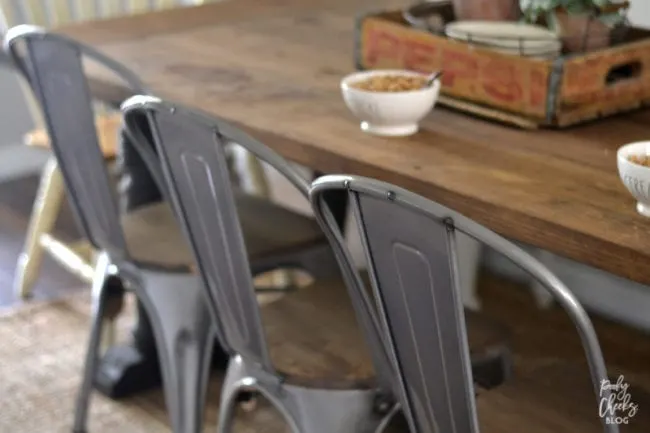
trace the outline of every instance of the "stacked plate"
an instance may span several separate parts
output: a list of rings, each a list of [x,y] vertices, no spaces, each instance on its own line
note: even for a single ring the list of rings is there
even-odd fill
[[[445,32],[449,38],[484,46],[497,51],[509,54],[548,59],[560,56],[562,44],[557,34],[541,26],[510,22],[484,21],[459,21],[446,25]]]

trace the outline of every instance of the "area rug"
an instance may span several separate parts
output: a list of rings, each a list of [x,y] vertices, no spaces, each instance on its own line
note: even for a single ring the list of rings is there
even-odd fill
[[[0,432],[25,433],[70,433],[72,424],[74,400],[81,375],[82,362],[88,337],[89,319],[89,296],[85,294],[52,302],[35,303],[0,312]],[[99,433],[147,433],[170,432],[162,392],[158,390],[116,402],[94,393],[91,405],[89,431]],[[286,425],[277,413],[263,401],[254,412],[238,411],[235,432],[286,432]],[[215,432],[220,386],[220,377],[214,377],[210,384],[204,431]],[[123,338],[128,334],[130,320],[120,320],[117,333]]]
[[[36,302],[0,312],[0,433],[71,433],[74,400],[81,375],[82,362],[88,337],[90,306],[88,292],[68,298],[49,302]],[[509,398],[509,405],[517,402],[514,396],[530,402],[512,413],[510,405],[495,411],[501,400],[484,397],[479,408],[482,422],[482,431],[502,431],[501,426],[508,424],[509,416],[520,414],[521,419],[534,419],[559,408],[553,401],[560,399],[559,407],[572,412],[579,407],[591,411],[591,393],[584,367],[576,374],[553,376],[551,368],[540,374],[545,364],[544,359],[531,357],[524,360],[516,358],[514,364],[535,366],[535,373],[527,376],[535,380],[534,386],[519,377],[520,385],[513,385],[517,394],[498,393]],[[170,433],[162,392],[157,390],[117,402],[94,393],[91,405],[88,432],[93,433]],[[267,402],[261,401],[253,412],[247,412],[239,408],[234,433],[282,433],[290,431],[283,419]],[[636,383],[650,387],[641,376],[615,366],[612,371],[625,375],[626,380],[633,384],[631,395],[641,409],[640,414],[633,419],[635,431],[646,431],[643,426],[650,425],[645,408],[650,407],[650,394],[636,388]],[[214,374],[209,387],[204,427],[203,432],[215,432],[221,380],[218,374]],[[118,324],[118,339],[127,338],[133,317],[133,304],[127,302],[127,312]],[[556,357],[550,366],[567,364]],[[407,431],[402,425],[398,425],[390,431]],[[584,390],[580,398],[573,398],[576,390]],[[526,341],[530,339],[528,328],[524,328]],[[576,382],[578,376],[586,381]]]

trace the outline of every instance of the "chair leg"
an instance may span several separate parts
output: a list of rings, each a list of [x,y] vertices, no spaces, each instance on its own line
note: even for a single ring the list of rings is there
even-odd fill
[[[75,250],[76,245],[71,244],[67,244],[47,233],[41,233],[40,238],[40,243],[43,253],[47,252],[50,257],[56,261],[58,265],[77,277],[84,282],[91,283],[94,275],[94,265],[82,254]],[[77,244],[86,243],[83,241]]]
[[[144,306],[151,321],[162,370],[164,392],[173,433],[200,433],[202,429],[205,400],[213,345],[216,335],[204,297],[202,283],[196,276],[187,274],[168,274],[156,272],[144,272],[143,283],[136,288],[136,293]]]
[[[113,317],[105,320],[102,330],[103,329],[101,338],[100,349],[100,353],[104,353],[109,349],[116,344],[116,321]]]
[[[232,429],[236,407],[238,402],[237,398],[240,390],[240,388],[236,386],[228,387],[224,386],[219,407],[219,411],[217,429],[217,433],[230,433]]]
[[[114,284],[119,284],[119,290],[122,290],[121,282],[115,277],[108,277],[108,271],[109,261],[106,256],[102,256],[98,261],[92,288],[92,303],[91,326],[90,336],[84,364],[82,381],[78,392],[75,409],[73,433],[85,433],[87,425],[88,412],[94,377],[100,354],[99,352],[102,334],[103,322],[106,310],[106,301],[113,285]]]
[[[482,250],[482,245],[477,241],[462,233],[457,236],[457,252],[460,274],[460,284],[461,298],[465,307],[478,312],[481,308],[481,302],[477,290],[477,278],[481,260]]]
[[[530,283],[530,289],[535,300],[536,304],[539,309],[548,309],[553,305],[554,301],[553,297],[543,284],[540,283],[536,280],[532,279]],[[538,250],[536,254],[537,258],[548,267],[551,267],[554,259],[553,255],[547,251],[542,250]]]
[[[116,285],[114,289],[110,290],[105,301],[105,311],[103,317],[103,324],[100,349],[102,356],[105,352],[116,344],[117,330],[117,320],[124,308],[125,294],[125,290],[122,285],[121,280],[119,286]]]
[[[266,175],[262,164],[259,159],[249,152],[246,152],[246,165],[252,188],[256,194],[264,198],[269,199],[271,194]]]
[[[64,188],[62,176],[55,158],[51,157],[48,161],[42,173],[39,187],[36,199],[34,203],[23,251],[19,257],[14,280],[14,291],[20,298],[25,299],[31,295],[31,290],[37,278],[42,261],[43,249],[40,243],[41,235],[51,231],[58,215],[64,194]]]

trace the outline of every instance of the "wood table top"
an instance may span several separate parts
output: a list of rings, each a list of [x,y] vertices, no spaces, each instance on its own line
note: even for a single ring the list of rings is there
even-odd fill
[[[650,283],[650,269],[644,265],[650,257],[650,222],[636,213],[635,203],[617,176],[616,150],[621,144],[650,138],[650,110],[639,111],[564,130],[525,131],[437,108],[428,116],[418,134],[405,138],[383,138],[364,134],[342,100],[339,87],[341,77],[354,70],[353,47],[355,17],[365,10],[411,4],[403,0],[368,1],[364,0],[233,0],[195,8],[181,9],[64,28],[60,31],[94,46],[133,69],[159,96],[190,105],[237,123],[289,159],[324,172],[357,174],[381,179],[412,190],[459,211],[503,235],[643,283]],[[91,72],[95,84],[103,83],[104,98],[116,100],[124,96],[124,90],[111,84],[102,74]]]

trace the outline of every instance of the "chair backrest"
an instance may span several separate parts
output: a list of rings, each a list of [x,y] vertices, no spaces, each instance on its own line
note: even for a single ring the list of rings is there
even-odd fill
[[[82,58],[88,58],[111,71],[135,92],[145,93],[146,89],[136,75],[115,61],[90,48],[65,37],[47,32],[34,26],[22,25],[10,29],[5,38],[4,49],[28,83],[36,97],[44,117],[52,148],[63,176],[73,209],[84,234],[96,248],[108,252],[114,260],[126,260],[128,255],[122,229],[119,221],[117,207],[98,140],[88,83],[83,69]]]
[[[251,272],[236,209],[224,146],[229,143],[236,143],[279,172],[307,199],[310,183],[284,159],[269,148],[231,124],[200,112],[148,96],[134,96],[123,103],[123,111],[127,124],[131,116],[147,116],[166,180],[169,195],[189,240],[208,291],[207,295],[213,312],[217,316],[222,328],[222,342],[233,351],[259,363],[270,371],[274,371],[267,350],[258,305],[253,288]],[[383,345],[373,339],[378,337],[378,331],[368,332],[366,328],[376,326],[372,318],[365,314],[365,307],[359,305],[364,302],[357,295],[351,302],[359,315],[361,328],[368,334],[368,342],[373,356],[383,358],[383,367],[390,365],[385,354],[375,352],[378,348],[383,351]],[[382,379],[393,376],[382,370],[377,373]]]
[[[595,331],[588,316],[572,293],[545,267],[522,249],[473,221],[443,206],[396,186],[362,177],[336,175],[322,177],[312,184],[310,198],[317,219],[333,243],[339,243],[338,228],[327,217],[327,206],[323,198],[330,191],[346,191],[360,232],[376,301],[381,315],[385,342],[398,375],[397,394],[412,431],[419,433],[449,432],[454,433],[477,433],[478,429],[472,376],[462,302],[460,298],[455,233],[460,231],[503,254],[540,281],[567,311],[579,332],[589,365],[596,398],[600,401],[600,382],[607,377],[604,360]],[[605,432],[618,432],[617,426],[603,422]],[[599,412],[594,404],[594,417]],[[346,248],[339,244],[335,249]]]

